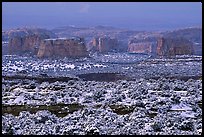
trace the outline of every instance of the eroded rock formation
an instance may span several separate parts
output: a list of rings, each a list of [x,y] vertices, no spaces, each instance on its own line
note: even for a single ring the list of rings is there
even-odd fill
[[[138,38],[134,39],[136,38],[130,40],[128,44],[128,52],[133,53],[139,53],[150,54],[154,55],[156,54],[157,38],[155,37],[149,37],[145,38]]]
[[[202,28],[198,27],[192,27],[188,28],[180,29],[168,32],[169,31],[165,32],[164,31],[164,36],[167,38],[183,38],[188,40],[192,42],[193,43],[193,47],[194,53],[192,54],[198,55],[202,55]]]
[[[190,55],[194,53],[193,44],[193,43],[188,40],[187,40],[183,38],[159,38],[158,40],[157,51],[157,55],[162,56],[168,56],[183,55],[187,54]]]
[[[193,43],[190,41],[184,38],[179,37],[181,38],[163,37],[154,37],[156,38],[152,38],[134,39],[129,41],[128,48],[128,52],[133,53],[142,53],[154,55],[163,56],[169,56],[182,55],[186,55],[186,54],[190,55],[194,53]]]
[[[80,38],[76,37],[78,38],[67,38],[49,39],[45,39],[40,45],[39,50],[37,56],[41,58],[44,57],[52,57],[56,56],[61,57],[81,57],[88,56],[88,54],[84,41],[84,39]]]
[[[12,54],[19,53],[30,52],[35,55],[37,54],[40,44],[43,39],[53,38],[58,37],[55,34],[50,31],[43,29],[32,29],[25,28],[21,29],[11,30],[8,32],[9,38],[9,45],[8,43],[9,53]]]
[[[148,54],[153,52],[153,49],[152,49],[154,45],[153,44],[152,42],[145,42],[141,43],[133,43],[129,45],[128,46],[128,52],[133,53],[147,53]]]
[[[106,37],[96,37],[98,38],[94,38],[92,42],[93,48],[93,49],[102,53],[114,50],[116,50],[118,46],[118,40],[114,38]]]

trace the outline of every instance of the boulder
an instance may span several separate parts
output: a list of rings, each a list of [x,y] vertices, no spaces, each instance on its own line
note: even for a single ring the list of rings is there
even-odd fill
[[[64,38],[50,39],[46,39],[41,42],[37,56],[40,58],[45,57],[83,57],[88,56],[88,53],[85,44],[84,39],[78,37],[75,37],[71,38]]]

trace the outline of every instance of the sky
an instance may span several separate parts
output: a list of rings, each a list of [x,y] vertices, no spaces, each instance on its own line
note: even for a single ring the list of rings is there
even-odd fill
[[[57,27],[66,26],[72,25],[78,27],[89,27],[101,25],[122,28],[137,30],[166,30],[179,28],[192,27],[196,26],[201,27],[202,25],[202,3],[198,2],[2,2],[2,28],[3,30],[7,29],[27,26],[30,27],[41,27],[45,28],[50,29]]]

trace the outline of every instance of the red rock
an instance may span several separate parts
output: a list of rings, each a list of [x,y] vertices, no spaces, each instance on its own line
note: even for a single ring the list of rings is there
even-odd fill
[[[22,52],[22,44],[23,46],[22,42],[23,44],[22,40],[23,41],[21,37],[15,37],[9,40],[9,42],[8,47],[10,55],[11,54],[15,53],[19,53]]]
[[[157,55],[162,56],[168,56],[183,55],[188,54],[190,55],[194,53],[193,44],[193,43],[188,40],[187,40],[183,38],[159,38],[158,40],[157,51]]]
[[[179,38],[163,37],[157,37],[153,38],[149,38],[143,39],[145,38],[134,39],[129,42],[128,48],[128,52],[133,53],[144,53],[153,55],[164,56],[172,56],[179,55],[190,54],[190,55],[194,53],[193,44],[193,43],[183,38]]]
[[[44,57],[57,57],[55,56],[62,57],[83,57],[88,56],[88,54],[84,41],[84,39],[79,38],[75,39],[77,38],[73,39],[45,39],[40,45],[39,50],[37,56],[41,58]]]
[[[118,45],[118,40],[114,38],[106,37],[101,37],[97,38],[94,38],[92,42],[94,50],[98,51],[103,53],[106,52],[117,49]]]
[[[55,34],[47,30],[43,29],[32,29],[24,28],[26,29],[22,29],[10,30],[12,31],[8,32],[9,36],[9,43],[8,45],[9,49],[9,53],[12,54],[19,53],[30,52],[34,55],[36,55],[38,51],[40,44],[40,43],[43,39],[47,39],[51,37],[56,37]]]
[[[133,53],[147,53],[147,54],[152,52],[152,47],[154,45],[150,42],[142,42],[144,43],[140,42],[142,43],[133,43],[128,45],[128,52]]]
[[[143,36],[140,37],[131,39],[130,41],[129,39],[128,46],[128,52],[133,53],[139,53],[152,54],[156,54],[157,38],[156,36],[152,37],[154,36],[145,37]]]

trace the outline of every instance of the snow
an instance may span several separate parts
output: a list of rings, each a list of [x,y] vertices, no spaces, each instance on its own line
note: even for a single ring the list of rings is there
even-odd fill
[[[83,69],[91,68],[91,65],[89,64],[81,64],[81,66],[77,66],[80,70]]]
[[[25,69],[23,67],[13,66],[8,67],[14,70],[19,71],[21,71]]]
[[[192,111],[192,108],[184,104],[175,104],[177,105],[172,105],[172,106],[170,110],[181,111]]]
[[[113,91],[109,89],[105,91],[108,93],[105,94],[105,98],[108,99],[112,98],[111,97],[111,95]]]
[[[8,44],[8,42],[6,41],[2,41],[2,44]]]
[[[92,66],[96,67],[107,67],[105,65],[99,64],[96,64]]]
[[[124,67],[122,68],[128,70],[130,67]]]
[[[147,82],[146,85],[149,86],[152,84],[149,82]]]
[[[174,66],[176,64],[170,63],[166,63],[165,66]]]
[[[43,39],[46,41],[53,40],[57,40],[55,39]]]
[[[123,102],[126,102],[122,104],[126,105],[131,105],[131,101],[132,103],[133,101],[129,96],[128,98],[128,94],[129,90],[127,90],[123,91],[123,92],[125,96],[125,99],[123,99]]]
[[[145,123],[144,129],[148,131],[150,131],[152,128],[150,123]]]
[[[185,111],[187,112],[183,112],[180,114],[182,117],[191,118],[195,118],[195,114],[197,113],[191,112]]]
[[[12,90],[14,91],[12,92],[21,92],[26,89],[22,88],[16,88]]]
[[[62,103],[64,101],[61,99],[57,99],[57,103]]]
[[[75,67],[75,65],[73,64],[66,64],[65,67],[66,68],[74,69]]]
[[[85,93],[85,96],[93,96],[93,93],[91,92],[89,93]]]
[[[13,102],[15,103],[13,104],[18,104],[22,101],[24,101],[24,97],[22,96],[18,96]]]
[[[59,38],[57,39],[64,40],[68,38],[63,37],[61,38]]]
[[[148,90],[148,92],[162,92],[164,91],[160,91]]]
[[[198,45],[202,43],[194,42],[195,45]]]

